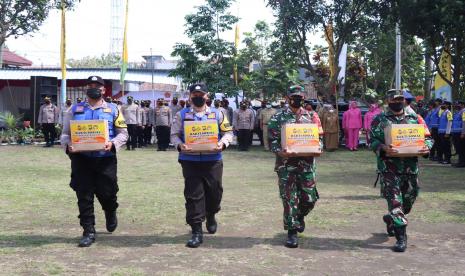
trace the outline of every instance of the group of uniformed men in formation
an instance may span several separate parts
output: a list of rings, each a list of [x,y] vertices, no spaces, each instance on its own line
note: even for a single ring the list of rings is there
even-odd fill
[[[116,150],[126,144],[128,149],[149,144],[151,139],[139,139],[137,133],[149,133],[148,129],[155,125],[160,150],[166,150],[170,142],[179,153],[179,160],[184,178],[184,194],[186,202],[186,222],[191,226],[192,236],[185,246],[196,248],[203,242],[203,221],[209,234],[215,234],[218,226],[215,216],[219,211],[223,192],[222,183],[223,164],[222,151],[228,147],[233,137],[233,131],[237,132],[239,150],[246,150],[250,144],[252,130],[256,127],[257,116],[265,147],[269,148],[276,156],[275,171],[278,177],[279,193],[284,207],[283,224],[288,233],[285,246],[291,248],[298,247],[298,233],[305,231],[305,218],[315,206],[319,196],[316,186],[316,163],[314,157],[301,157],[281,147],[281,128],[287,123],[313,123],[318,125],[323,135],[322,123],[318,115],[305,100],[304,88],[298,85],[290,87],[286,96],[286,105],[273,108],[268,102],[264,102],[263,109],[256,116],[245,101],[241,103],[240,108],[233,112],[226,101],[215,101],[213,107],[209,103],[208,90],[204,84],[195,84],[189,87],[189,99],[185,106],[181,105],[175,109],[168,107],[160,98],[153,113],[147,101],[138,106],[129,96],[127,105],[120,107],[103,99],[105,91],[103,80],[96,75],[88,78],[87,100],[72,105],[67,101],[70,116],[65,116],[62,121],[63,127],[61,143],[71,160],[71,186],[76,193],[78,201],[80,223],[84,230],[79,246],[84,247],[90,246],[95,240],[94,194],[99,201],[105,213],[107,231],[114,232],[118,223],[116,213],[118,188],[116,174]],[[388,156],[396,151],[385,143],[385,128],[391,124],[423,124],[423,118],[406,105],[404,97],[400,91],[389,91],[386,96],[387,109],[374,117],[369,131],[370,147],[375,152],[381,181],[381,193],[388,203],[388,212],[383,218],[389,236],[395,236],[397,240],[393,250],[400,253],[407,249],[407,215],[411,210],[419,190],[417,157],[400,158]],[[70,119],[77,120],[106,119],[109,123],[110,140],[100,152],[75,152],[70,141]],[[217,146],[212,153],[199,153],[192,150],[185,142],[183,125],[187,121],[216,121],[220,132]],[[432,129],[433,138],[439,135],[438,141],[460,129],[461,133],[453,136],[464,144],[465,125],[464,104],[460,102],[462,120],[452,120],[446,105],[436,100],[437,106],[426,118]],[[426,137],[426,145],[421,152],[427,157],[433,145],[431,138]],[[450,152],[437,155],[433,148],[432,157],[449,162]],[[429,119],[441,111],[438,122]],[[335,117],[328,107],[326,116]],[[323,138],[326,134],[321,136],[320,144],[323,148]]]

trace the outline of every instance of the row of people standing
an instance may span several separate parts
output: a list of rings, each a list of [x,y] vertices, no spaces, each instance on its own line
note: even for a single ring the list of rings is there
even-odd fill
[[[434,142],[433,148],[431,149],[430,160],[439,162],[446,165],[451,164],[451,160],[452,152],[451,147],[453,142],[458,158],[458,162],[451,165],[455,167],[465,167],[465,101],[457,101],[454,105],[454,109],[452,109],[452,103],[438,98],[429,104],[429,110],[426,116],[425,121],[429,128]],[[455,113],[451,111],[455,109]]]
[[[158,151],[166,151],[169,146],[170,129],[173,119],[173,115],[183,108],[184,102],[183,100],[178,106],[178,102],[175,97],[172,102],[172,106],[168,106],[164,99],[160,98],[157,100],[155,108],[151,108],[149,100],[140,102],[134,101],[133,97],[129,96],[127,98],[127,104],[121,106],[121,110],[125,118],[128,128],[129,138],[126,144],[127,150],[134,150],[138,147],[144,147],[151,144],[153,127],[155,127],[155,132],[157,140]]]

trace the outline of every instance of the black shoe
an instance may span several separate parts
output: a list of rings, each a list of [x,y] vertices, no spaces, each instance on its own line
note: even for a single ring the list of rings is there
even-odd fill
[[[187,242],[186,246],[190,248],[196,248],[200,246],[203,242],[202,224],[200,223],[196,223],[198,224],[191,225],[192,229],[192,235],[191,239]]]
[[[217,224],[214,213],[213,215],[208,215],[206,219],[206,227],[208,231],[209,234],[215,234],[217,230]]]
[[[441,162],[441,164],[445,164],[446,165],[451,164],[451,161],[449,160],[445,160]]]
[[[296,248],[298,247],[298,243],[297,230],[288,230],[288,237],[286,241],[285,246],[289,248]]]
[[[464,168],[465,167],[465,163],[454,163],[453,165],[452,163],[452,167],[459,168]]]
[[[397,241],[393,248],[393,251],[398,252],[405,252],[407,248],[407,241],[406,226],[401,226],[403,227],[396,227],[394,228]]]
[[[95,241],[95,230],[90,230],[92,231],[84,231],[83,235],[78,245],[80,247],[88,247],[92,245]]]
[[[116,210],[114,211],[105,211],[106,224],[106,228],[108,232],[114,232],[117,227],[118,223],[116,212]]]
[[[386,229],[388,236],[392,237],[396,235],[395,234],[393,222],[391,215],[388,214],[383,216],[383,220],[386,224]]]
[[[298,217],[300,218],[298,219],[300,224],[300,227],[296,229],[299,233],[303,233],[305,229],[305,223],[303,215],[302,217]]]

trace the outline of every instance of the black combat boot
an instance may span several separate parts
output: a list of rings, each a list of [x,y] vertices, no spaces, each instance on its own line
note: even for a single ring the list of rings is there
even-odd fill
[[[386,225],[386,229],[388,236],[392,237],[396,235],[395,234],[393,222],[391,215],[388,214],[383,216],[383,221],[384,221]]]
[[[298,243],[297,230],[288,230],[288,236],[287,240],[285,244],[286,247],[291,248],[296,248],[298,247]]]
[[[300,216],[298,219],[298,220],[300,224],[299,228],[297,228],[297,230],[299,233],[303,233],[305,229],[305,225],[304,216]]]
[[[202,245],[203,240],[202,225],[201,223],[198,223],[191,225],[192,231],[192,238],[187,242],[186,246],[192,248],[196,248],[200,246],[201,243]]]
[[[397,252],[405,252],[405,251],[407,248],[407,241],[406,226],[401,226],[403,227],[396,227],[394,228],[397,241],[393,248],[394,251]]]
[[[94,241],[95,243],[95,229],[92,225],[92,227],[86,227],[84,230],[83,235],[80,241],[78,246],[81,247],[87,247],[91,246]]]
[[[113,232],[117,228],[118,222],[116,212],[116,210],[112,211],[105,211],[106,224],[106,228],[108,232]]]
[[[209,234],[215,234],[217,230],[217,224],[214,213],[210,215],[207,215],[206,220],[206,227]]]

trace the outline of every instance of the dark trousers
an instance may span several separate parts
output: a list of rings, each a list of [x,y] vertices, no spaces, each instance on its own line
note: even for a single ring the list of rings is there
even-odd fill
[[[461,133],[453,133],[452,136],[454,144],[455,149],[458,156],[458,163],[463,164],[465,164],[465,139],[460,139]]]
[[[129,150],[132,146],[132,149],[135,149],[137,145],[137,125],[135,124],[127,124],[128,135],[128,139],[126,143],[127,149]]]
[[[45,143],[46,141],[47,145],[53,145],[56,138],[56,133],[55,124],[53,123],[43,123],[42,126],[42,131],[44,135]]]
[[[184,190],[186,213],[186,222],[190,225],[204,222],[206,215],[219,213],[223,190],[222,184],[223,164],[222,160],[205,162],[186,161],[180,160],[185,185]]]
[[[170,137],[170,127],[168,126],[156,126],[156,133],[158,149],[164,150],[168,148],[169,147]]]
[[[249,129],[239,129],[237,134],[238,146],[239,150],[247,151],[249,149],[250,143],[250,138],[252,134],[251,130]]]
[[[138,142],[137,144],[139,148],[142,147],[146,146],[145,142],[144,133],[144,129],[146,129],[141,126],[137,126],[137,142]]]
[[[264,145],[263,140],[263,130],[258,126],[254,128],[254,133],[256,133],[259,139],[260,143],[261,147],[262,146]],[[253,141],[253,134],[251,135],[252,137],[252,143]]]
[[[451,140],[449,135],[449,137],[445,137],[445,134],[441,133],[443,134],[439,134],[439,141],[440,141],[438,149],[438,158],[439,160],[450,161],[451,157]]]
[[[431,131],[431,136],[434,142],[432,147],[430,151],[430,155],[433,159],[434,158],[438,156],[438,153],[440,142],[438,130],[438,128],[432,128]]]
[[[147,145],[151,145],[152,131],[152,127],[151,125],[147,125],[144,130],[144,144]]]
[[[116,210],[118,206],[117,199],[117,193],[119,189],[117,183],[117,161],[116,156],[95,158],[91,158],[80,154],[70,154],[71,164],[71,180],[70,187],[76,192],[78,203],[80,224],[85,230],[92,229],[95,225],[94,204],[94,195],[96,196],[101,205],[103,210],[110,212]]]

